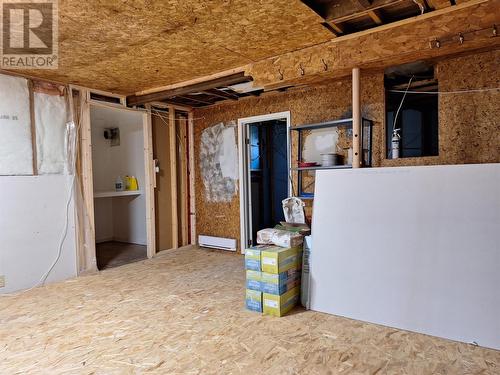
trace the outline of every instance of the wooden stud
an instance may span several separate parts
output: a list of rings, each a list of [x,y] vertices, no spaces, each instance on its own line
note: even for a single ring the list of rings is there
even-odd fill
[[[179,204],[180,228],[181,242],[179,246],[184,246],[188,245],[189,229],[188,225],[189,219],[189,189],[188,166],[188,122],[187,118],[179,117],[177,129],[179,146],[178,149],[178,200]]]
[[[178,233],[178,225],[177,196],[177,161],[176,163],[177,155],[176,128],[175,117],[175,108],[171,107],[169,109],[169,142],[171,167],[171,185],[172,191],[171,195],[172,209],[172,240],[173,248],[177,248],[179,246]]]
[[[81,122],[80,136],[82,159],[82,187],[84,210],[86,214],[84,218],[85,232],[85,253],[81,256],[86,259],[96,259],[95,236],[94,198],[93,185],[92,158],[91,127],[90,117],[89,90],[80,90]]]
[[[196,244],[196,210],[195,201],[195,168],[194,129],[194,125],[193,112],[189,110],[188,115],[188,155],[189,171],[188,169],[189,177],[189,214],[190,234],[189,236],[191,244]]]
[[[31,140],[32,148],[32,163],[33,175],[38,175],[38,169],[37,150],[36,127],[35,117],[34,100],[34,87],[33,82],[30,78],[29,80],[27,80],[28,84],[29,96],[30,123]]]
[[[361,141],[360,143],[361,135],[361,116],[360,93],[360,68],[353,68],[352,73],[352,99],[353,137],[353,157],[352,168],[359,168],[361,165]]]
[[[143,128],[144,144],[145,176],[145,187],[146,219],[147,241],[147,254],[148,258],[152,258],[156,252],[155,221],[154,183],[156,173],[154,164],[153,155],[152,133],[151,110],[150,106],[146,108],[148,112],[143,114]]]

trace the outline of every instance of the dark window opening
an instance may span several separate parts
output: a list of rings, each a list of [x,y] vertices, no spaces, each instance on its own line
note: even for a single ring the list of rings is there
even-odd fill
[[[386,142],[387,158],[406,157],[436,156],[439,152],[438,137],[438,83],[434,76],[434,68],[424,63],[414,63],[388,69],[385,75],[386,101]],[[399,152],[393,152],[398,147],[393,143],[395,136],[398,140]]]

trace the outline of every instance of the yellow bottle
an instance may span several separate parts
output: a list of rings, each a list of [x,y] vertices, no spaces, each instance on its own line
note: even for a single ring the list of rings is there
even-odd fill
[[[124,178],[125,191],[126,190],[131,190],[130,183],[131,183],[131,179],[127,174]]]
[[[129,178],[130,184],[130,190],[138,190],[138,182],[136,177],[132,176]]]

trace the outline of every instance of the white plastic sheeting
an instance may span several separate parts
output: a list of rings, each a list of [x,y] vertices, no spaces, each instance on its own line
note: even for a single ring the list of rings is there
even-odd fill
[[[66,156],[65,145],[67,118],[67,111],[66,100],[64,96],[52,95],[35,92],[34,97],[35,122],[36,128],[37,158],[39,174],[60,174],[65,172]]]
[[[298,233],[272,228],[268,228],[257,231],[257,244],[273,244],[277,246],[284,247],[296,247],[302,245],[303,241],[303,236]]]
[[[0,175],[29,175],[33,173],[31,132],[29,101],[29,91],[26,79],[0,74]]]

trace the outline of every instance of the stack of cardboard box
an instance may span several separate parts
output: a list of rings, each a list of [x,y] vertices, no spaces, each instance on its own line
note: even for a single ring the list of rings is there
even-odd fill
[[[257,245],[245,250],[246,286],[246,307],[250,310],[278,317],[283,315],[292,309],[300,298],[300,283],[302,259],[302,245],[289,248],[280,247],[272,245]]]

